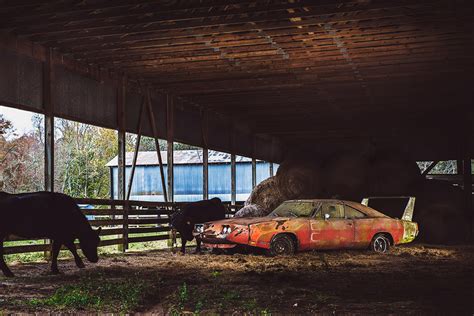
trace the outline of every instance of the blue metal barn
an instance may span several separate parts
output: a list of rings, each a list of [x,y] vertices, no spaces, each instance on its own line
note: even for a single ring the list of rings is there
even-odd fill
[[[181,202],[203,200],[203,167],[202,150],[182,150],[174,152],[174,201]],[[131,200],[164,201],[157,155],[153,150],[145,152],[139,152],[131,194]],[[209,183],[208,189],[210,198],[217,197],[224,201],[231,201],[231,155],[226,153],[209,151],[208,161]],[[252,175],[251,158],[236,156],[236,187],[237,201],[245,201],[248,197],[252,190]],[[118,158],[114,157],[107,165],[110,169],[111,179],[111,197],[117,199]],[[257,161],[256,169],[257,173],[257,184],[270,176],[270,163],[262,161]],[[134,153],[129,152],[126,156],[126,178],[128,183]],[[167,153],[163,150],[162,155],[165,177],[167,177]]]

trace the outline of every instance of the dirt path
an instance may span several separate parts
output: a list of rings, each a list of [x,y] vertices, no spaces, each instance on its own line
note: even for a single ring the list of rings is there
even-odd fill
[[[144,290],[137,294],[137,304],[130,311],[165,313],[175,312],[268,313],[310,313],[321,312],[382,313],[425,313],[442,312],[462,314],[473,314],[474,246],[442,247],[415,245],[414,246],[394,248],[390,254],[380,255],[365,251],[335,251],[303,253],[293,257],[270,258],[256,255],[177,255],[167,251],[128,254],[103,258],[98,265],[90,265],[84,270],[77,270],[72,261],[63,261],[60,265],[65,274],[58,276],[47,275],[48,267],[46,263],[13,265],[12,269],[19,276],[14,279],[0,278],[0,311],[94,311],[97,307],[85,305],[80,308],[68,305],[36,305],[29,302],[50,297],[61,287],[78,284],[86,280],[97,283],[99,287],[108,288],[107,284],[129,284],[132,289],[135,284]],[[99,306],[102,311],[117,311],[117,304]]]

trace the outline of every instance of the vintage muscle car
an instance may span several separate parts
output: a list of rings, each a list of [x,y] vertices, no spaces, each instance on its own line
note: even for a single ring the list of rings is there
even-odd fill
[[[271,255],[290,255],[297,251],[318,249],[359,248],[368,248],[381,253],[387,252],[391,246],[413,241],[418,233],[418,224],[411,221],[413,212],[415,198],[410,197],[401,220],[392,218],[367,206],[369,199],[364,199],[363,204],[349,201],[335,200],[292,200],[284,202],[266,217],[246,218],[232,218],[195,225],[194,236],[201,239],[206,248],[231,248],[241,245],[266,249],[267,253]]]

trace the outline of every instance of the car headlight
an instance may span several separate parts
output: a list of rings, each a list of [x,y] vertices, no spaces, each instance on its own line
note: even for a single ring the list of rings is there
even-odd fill
[[[202,224],[196,224],[195,227],[195,231],[198,233],[203,233],[204,231],[204,225]]]
[[[224,225],[222,229],[222,230],[221,234],[226,235],[230,234],[231,232],[232,231],[230,226],[226,225]]]

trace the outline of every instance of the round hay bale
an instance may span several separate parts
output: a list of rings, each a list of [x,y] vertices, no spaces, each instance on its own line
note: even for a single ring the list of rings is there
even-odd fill
[[[277,184],[276,178],[275,176],[267,179],[258,184],[254,189],[245,203],[245,206],[252,205],[257,205],[264,216],[268,214],[272,211],[284,201],[287,199],[282,195]]]
[[[262,209],[261,207],[255,204],[250,204],[246,205],[241,209],[235,213],[234,217],[261,217],[267,215]]]
[[[315,193],[320,191],[319,170],[314,162],[310,161],[294,160],[283,161],[277,172],[277,183],[282,195],[288,199],[309,198],[314,197]]]
[[[338,198],[358,201],[365,196],[368,190],[367,181],[368,183],[368,177],[369,161],[364,153],[349,153],[340,154],[328,161],[324,167],[324,195],[329,198],[338,196]]]

